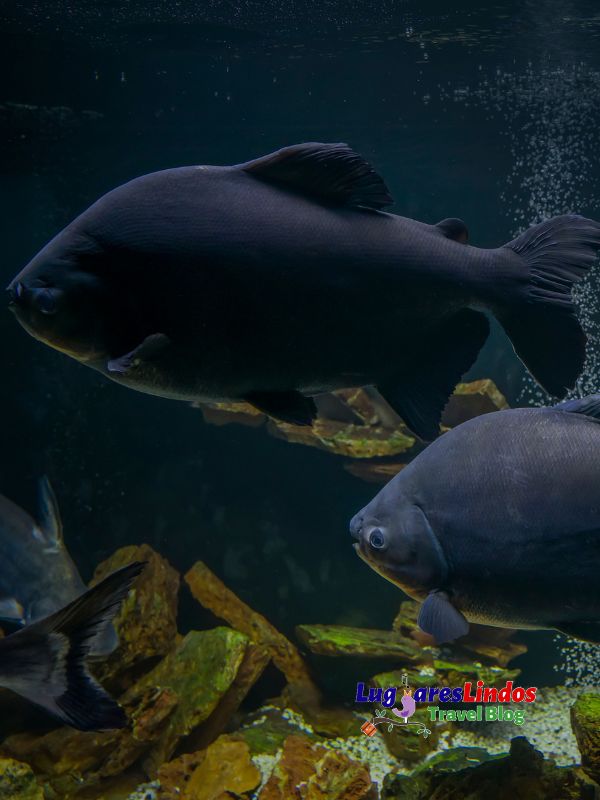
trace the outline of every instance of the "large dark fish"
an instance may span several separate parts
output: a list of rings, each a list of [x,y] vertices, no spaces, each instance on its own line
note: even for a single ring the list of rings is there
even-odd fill
[[[409,426],[423,438],[435,438],[444,405],[456,384],[473,363],[489,332],[485,309],[501,321],[522,361],[546,390],[560,397],[575,383],[584,361],[585,337],[574,313],[570,290],[594,262],[600,243],[600,224],[577,216],[560,216],[536,226],[501,248],[485,250],[468,246],[465,224],[453,218],[431,225],[380,211],[393,201],[383,181],[365,161],[346,145],[310,143],[292,146],[247,163],[229,167],[191,166],[144,175],[108,193],[64,229],[18,274],[8,288],[11,305],[23,327],[35,337],[122,384],[154,395],[187,400],[244,400],[276,418],[308,425],[316,414],[312,395],[344,387],[374,384]]]
[[[62,609],[0,640],[0,686],[11,690],[40,706],[63,722],[80,730],[102,730],[125,727],[127,720],[122,709],[91,676],[87,668],[86,661],[93,638],[116,614],[132,583],[144,568],[144,563],[136,562],[113,573]]]
[[[40,507],[39,522],[34,521],[25,511],[0,494],[0,618],[23,625],[31,623],[56,611],[85,592],[87,588],[82,579],[64,544],[61,519],[56,498],[48,480],[44,478],[40,483]],[[99,631],[90,646],[91,656],[102,657],[111,653],[119,643],[113,624],[108,624],[106,628]]]
[[[450,641],[467,633],[470,622],[513,628],[553,628],[577,638],[600,643],[600,394],[548,408],[507,410],[477,417],[448,432],[421,453],[351,520],[350,530],[358,553],[372,568],[422,603],[418,623],[439,642]]]

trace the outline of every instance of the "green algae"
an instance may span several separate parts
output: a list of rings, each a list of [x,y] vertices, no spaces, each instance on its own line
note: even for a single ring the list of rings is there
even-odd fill
[[[30,766],[9,758],[0,758],[0,800],[43,800],[44,794],[42,788],[38,783]]]

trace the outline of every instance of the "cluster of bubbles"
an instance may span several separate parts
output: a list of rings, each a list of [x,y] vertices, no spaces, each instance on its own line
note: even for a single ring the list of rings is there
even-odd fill
[[[499,121],[509,142],[512,166],[504,181],[501,198],[515,236],[530,226],[555,215],[584,211],[598,218],[600,199],[593,184],[593,176],[599,175],[600,161],[599,109],[600,105],[600,74],[581,62],[566,66],[541,68],[530,65],[524,70],[516,72],[497,71],[494,77],[485,79],[475,88],[456,89],[453,100],[477,104],[489,115]],[[579,309],[579,315],[588,337],[588,353],[585,367],[572,396],[583,396],[600,391],[600,269],[596,266],[574,292]],[[564,685],[578,688],[597,686],[600,680],[600,646],[557,635],[555,639],[558,655],[554,670],[561,675]],[[552,400],[527,373],[524,377],[519,400],[521,404],[536,406],[547,404]]]
[[[598,216],[600,199],[595,190],[593,179],[600,167],[599,109],[600,105],[600,74],[583,63],[574,63],[567,66],[539,68],[530,64],[522,71],[510,72],[498,68],[494,76],[485,78],[475,87],[462,86],[454,89],[452,100],[478,106],[500,123],[502,134],[508,138],[511,157],[511,167],[503,182],[500,197],[515,236],[534,224],[553,216],[581,211]],[[596,267],[575,290],[576,300],[589,343],[587,361],[573,396],[581,396],[600,391],[600,270]],[[548,403],[550,399],[529,376],[525,375],[519,403],[536,406]]]

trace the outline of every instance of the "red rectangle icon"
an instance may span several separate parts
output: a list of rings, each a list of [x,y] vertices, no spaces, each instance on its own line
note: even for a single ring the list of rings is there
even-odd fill
[[[372,722],[368,721],[361,726],[361,730],[366,736],[372,737],[377,731],[376,726]]]

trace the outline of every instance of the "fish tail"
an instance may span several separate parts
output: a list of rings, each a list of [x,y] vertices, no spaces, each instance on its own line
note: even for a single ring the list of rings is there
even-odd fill
[[[135,562],[115,572],[57,612],[32,624],[0,641],[0,685],[12,690],[45,709],[65,723],[83,731],[123,728],[128,723],[124,711],[105,691],[88,672],[86,661],[91,643],[96,635],[116,614],[132,583],[145,566],[142,562]]]
[[[506,261],[506,255],[510,252],[511,291],[505,294],[504,301],[493,310],[510,339],[517,354],[539,384],[552,395],[562,397],[574,386],[583,369],[585,358],[586,336],[576,316],[572,295],[572,287],[585,276],[595,262],[600,245],[600,223],[577,215],[562,215],[532,227],[497,251]]]

